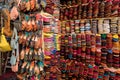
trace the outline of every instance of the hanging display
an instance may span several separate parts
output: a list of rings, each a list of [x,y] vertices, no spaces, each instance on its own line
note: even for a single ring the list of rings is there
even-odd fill
[[[11,51],[11,55],[10,59],[11,69],[12,71],[17,73],[17,77],[22,80],[79,80],[119,80],[120,78],[120,39],[120,12],[119,7],[120,9],[120,4],[119,0],[63,0],[24,0],[17,0],[14,4],[11,0],[10,7],[11,5],[10,12],[7,8],[2,9],[4,20],[3,18],[4,24],[1,29],[0,48],[0,52],[4,52]],[[11,26],[12,23],[15,26]]]
[[[112,79],[116,79],[116,80],[120,78],[119,71],[120,66],[119,63],[119,14],[119,8],[118,3],[119,5],[119,0],[100,0],[102,1],[94,0],[70,0],[68,1],[61,1],[62,6],[60,8],[61,31],[61,37],[60,58],[60,62],[61,78],[67,80],[74,80],[81,79],[79,80],[98,79],[105,79],[107,80]]]

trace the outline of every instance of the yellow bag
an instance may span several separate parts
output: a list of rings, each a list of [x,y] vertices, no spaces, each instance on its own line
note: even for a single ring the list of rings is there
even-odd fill
[[[4,28],[3,27],[1,32],[0,39],[0,52],[4,52],[11,51],[12,50],[9,43],[7,41],[4,34],[3,33]]]

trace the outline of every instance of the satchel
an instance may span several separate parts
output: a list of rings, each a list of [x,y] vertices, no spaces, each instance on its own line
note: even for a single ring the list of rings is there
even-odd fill
[[[7,41],[4,34],[3,33],[4,28],[3,27],[1,32],[0,39],[0,52],[4,52],[11,51],[11,49],[10,45]]]

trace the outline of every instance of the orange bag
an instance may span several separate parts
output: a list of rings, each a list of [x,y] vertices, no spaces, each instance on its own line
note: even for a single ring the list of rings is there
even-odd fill
[[[13,33],[13,32],[10,28],[10,15],[9,10],[5,8],[5,9],[2,10],[2,12],[4,19],[4,28],[3,32],[7,37],[11,37]]]

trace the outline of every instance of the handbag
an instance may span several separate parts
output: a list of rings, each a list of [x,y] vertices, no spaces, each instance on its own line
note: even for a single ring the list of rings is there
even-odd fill
[[[19,55],[19,50],[18,39],[17,30],[14,26],[14,30],[12,31],[14,31],[11,39],[11,43],[12,51],[12,55],[10,59],[10,64],[12,65],[11,68],[13,72],[17,72],[18,71],[18,67]]]
[[[3,27],[1,32],[0,39],[0,52],[4,52],[11,51],[11,49],[10,45],[7,41],[4,34],[3,33],[4,28]]]
[[[3,32],[7,37],[11,37],[13,33],[12,32],[11,28],[10,27],[10,15],[9,10],[5,8],[5,9],[2,10],[2,14],[4,19],[4,28]]]
[[[18,43],[18,39],[17,30],[14,26],[13,34],[11,38],[11,48],[13,49],[17,49],[18,45],[17,41]]]
[[[11,20],[16,20],[18,18],[19,14],[19,13],[16,6],[14,6],[11,10],[10,14]]]

